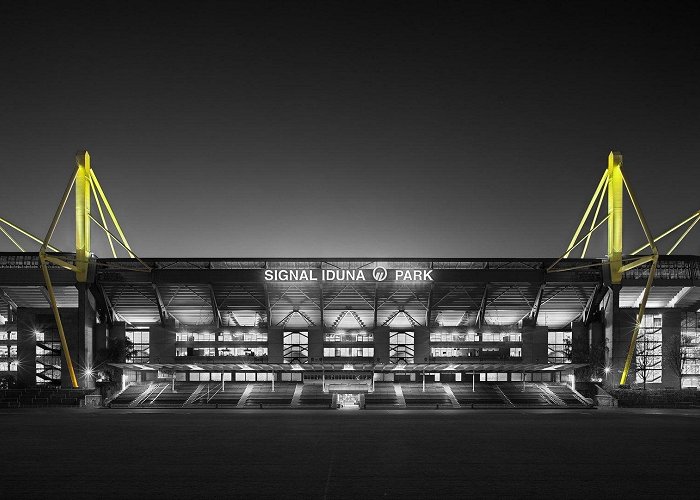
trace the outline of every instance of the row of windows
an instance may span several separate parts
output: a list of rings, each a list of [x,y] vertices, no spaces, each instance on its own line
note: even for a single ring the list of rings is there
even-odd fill
[[[237,372],[233,373],[229,372],[205,372],[194,371],[190,372],[179,372],[175,374],[176,381],[186,381],[189,374],[189,381],[206,382],[228,382],[232,381],[239,382],[267,382],[271,381],[273,377],[273,373],[269,372]],[[282,372],[279,379],[284,382],[300,382],[302,379],[302,373],[288,373]]]
[[[257,357],[266,356],[268,353],[268,347],[253,347],[249,348],[245,347],[224,347],[216,348],[210,347],[193,349],[185,347],[176,347],[176,356],[180,357],[187,356],[215,356],[230,357],[234,356],[239,357],[244,357],[248,356]]]
[[[431,355],[434,357],[476,357],[483,356],[491,358],[501,356],[499,355],[503,352],[505,356],[505,352],[498,348],[485,348],[481,349],[475,348],[447,348],[442,347],[438,348],[431,348]],[[510,358],[522,358],[522,349],[518,347],[519,348],[511,348],[507,351]]]
[[[348,348],[324,348],[324,357],[374,357],[374,348],[370,347],[352,347]]]
[[[373,334],[369,333],[326,333],[324,339],[325,342],[374,342]]]
[[[512,333],[483,333],[481,336],[483,342],[522,342],[522,337],[520,333]]]
[[[0,360],[0,372],[15,371],[17,371],[18,367],[18,362],[15,358],[11,360]]]
[[[9,331],[11,332],[5,331],[0,331],[0,341],[15,340],[17,340],[17,332],[15,331]]]
[[[521,333],[516,332],[494,333],[484,333],[480,334],[472,333],[455,333],[431,332],[430,337],[431,342],[508,342],[521,342],[522,338]]]
[[[11,346],[4,345],[0,345],[0,358],[9,356],[12,357],[16,357],[17,355],[17,345],[9,345]]]
[[[209,332],[176,332],[176,341],[212,342],[216,341],[225,342],[265,342],[268,340],[268,336],[266,332],[223,332],[218,334],[218,340],[217,337],[217,333]]]

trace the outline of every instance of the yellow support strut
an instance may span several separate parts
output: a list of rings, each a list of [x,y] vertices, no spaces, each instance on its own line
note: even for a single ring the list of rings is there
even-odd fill
[[[45,255],[45,254],[74,184],[81,168],[79,155],[77,159],[78,165],[67,186],[39,252],[40,265],[45,282],[49,295],[51,306],[58,329],[63,354],[65,358],[73,388],[79,387],[72,361],[58,307],[47,264],[48,261],[69,268],[76,267],[55,257]],[[76,226],[76,235],[79,229]],[[78,275],[78,271],[76,268],[76,275]]]

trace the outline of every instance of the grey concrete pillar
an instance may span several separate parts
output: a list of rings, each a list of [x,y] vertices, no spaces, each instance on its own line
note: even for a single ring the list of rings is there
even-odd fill
[[[319,327],[311,327],[308,329],[309,341],[309,352],[308,354],[310,363],[318,363],[323,356],[323,348],[324,332],[323,328]]]
[[[112,341],[112,340],[123,341],[126,339],[126,327],[124,322],[114,322],[109,329],[109,340]]]
[[[279,328],[270,328],[268,331],[268,359],[269,363],[283,363],[283,329]]]
[[[548,328],[545,326],[523,326],[522,331],[522,363],[547,363],[548,359],[547,353],[548,335]]]
[[[414,326],[414,363],[425,363],[429,362],[430,356],[430,339],[429,328],[422,326]]]
[[[76,329],[74,331],[74,339],[69,340],[69,347],[74,367],[81,388],[91,389],[95,387],[95,379],[94,375],[87,374],[85,369],[94,367],[95,354],[94,345],[94,330],[97,316],[95,300],[87,284],[80,283],[75,286],[78,290],[78,305]]]
[[[572,328],[572,363],[587,363],[589,359],[590,348],[589,337],[589,329],[581,322],[572,322],[571,326]]]
[[[618,308],[613,320],[613,333],[611,353],[611,385],[615,386],[619,385],[634,330],[638,309],[622,309]],[[636,373],[634,369],[634,358],[627,377],[626,384],[634,384],[636,381]]]
[[[96,324],[93,331],[93,343],[94,355],[97,356],[100,351],[106,349],[107,345],[107,325],[103,323],[101,324]]]
[[[377,363],[389,363],[389,327],[378,327],[374,329],[374,358]]]
[[[157,324],[149,326],[149,361],[153,363],[174,363],[176,355],[176,327],[175,323],[166,321],[164,325]]]

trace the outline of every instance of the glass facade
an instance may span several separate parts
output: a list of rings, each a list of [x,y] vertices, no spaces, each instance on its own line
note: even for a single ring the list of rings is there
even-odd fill
[[[283,358],[285,363],[297,362],[302,363],[306,363],[308,360],[308,332],[296,332],[286,331],[283,335]]]
[[[571,354],[572,332],[562,331],[550,331],[548,334],[548,362],[559,364],[571,362]]]
[[[682,386],[687,387],[700,387],[700,313],[685,313],[681,323],[681,338],[682,380]]]
[[[17,353],[17,331],[5,329],[0,332],[0,372],[16,372],[18,368]],[[8,328],[6,325],[2,328]]]
[[[454,357],[458,358],[465,357],[479,357],[479,348],[468,348],[446,347],[431,347],[431,357]]]
[[[61,376],[61,348],[60,339],[57,331],[50,331],[40,332],[34,332],[35,340],[36,370],[36,381],[37,385],[56,385],[60,384]]]
[[[363,332],[357,333],[326,333],[324,337],[324,342],[373,342],[374,338],[372,333]]]
[[[397,363],[401,362],[410,363],[414,363],[414,332],[390,332],[389,339],[389,358],[391,363]]]
[[[445,332],[430,332],[430,342],[479,342],[479,335],[475,333]]]
[[[133,346],[133,353],[131,357],[127,362],[134,363],[148,363],[150,356],[150,345],[149,341],[150,335],[148,326],[142,327],[126,327],[126,338],[132,342]]]

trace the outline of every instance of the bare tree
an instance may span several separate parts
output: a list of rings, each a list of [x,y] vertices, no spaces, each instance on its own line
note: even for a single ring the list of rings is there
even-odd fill
[[[661,369],[661,341],[656,339],[654,334],[642,334],[641,331],[635,346],[635,361],[634,366],[636,375],[642,382],[643,390],[646,390],[646,383],[653,381],[653,376],[656,371]]]
[[[682,336],[674,337],[665,343],[663,356],[666,357],[666,364],[670,369],[678,378],[679,390],[682,386],[682,376],[689,357],[690,349],[692,342],[692,338],[687,335],[680,335]]]

